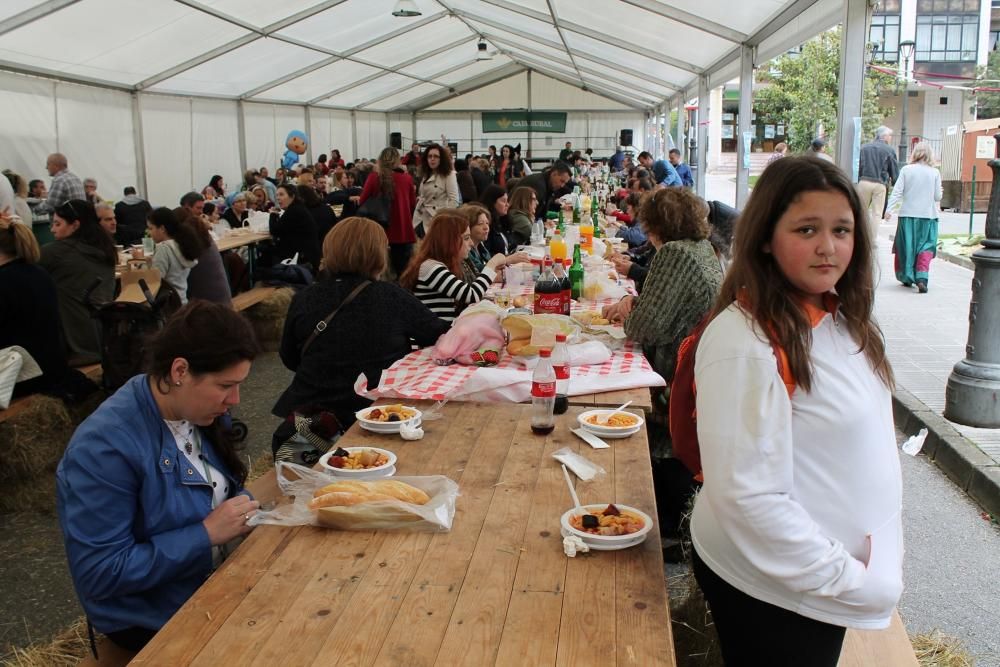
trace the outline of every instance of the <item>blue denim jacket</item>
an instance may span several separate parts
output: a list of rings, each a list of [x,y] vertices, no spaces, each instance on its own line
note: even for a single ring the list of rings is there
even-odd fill
[[[57,506],[70,570],[78,596],[91,623],[101,632],[112,632],[132,627],[160,629],[212,573],[212,552],[208,534],[201,521],[211,512],[212,489],[199,470],[189,464],[161,416],[145,374],[133,377],[81,424],[73,436],[57,469]],[[203,451],[209,463],[225,475],[216,483],[229,485],[229,498],[244,491],[218,457],[211,443],[203,436]]]

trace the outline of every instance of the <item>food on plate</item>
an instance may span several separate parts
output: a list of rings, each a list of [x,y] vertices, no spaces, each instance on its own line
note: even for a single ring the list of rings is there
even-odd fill
[[[572,318],[584,326],[600,326],[609,325],[610,321],[602,316],[601,313],[594,311],[583,311],[572,314]]]
[[[516,308],[523,308],[529,306],[529,301],[527,297],[523,296],[516,296],[513,300],[513,306]]]
[[[371,409],[364,417],[366,420],[380,422],[396,422],[408,420],[416,416],[416,411],[405,407],[400,404],[392,404],[394,405],[382,406]]]
[[[642,518],[628,511],[621,511],[614,504],[610,504],[602,510],[590,511],[585,514],[570,516],[569,523],[574,529],[594,535],[607,536],[618,536],[636,533],[644,527],[644,522]]]
[[[346,450],[338,447],[328,460],[328,464],[333,468],[353,470],[361,470],[380,467],[386,465],[389,460],[387,456],[371,449],[362,449],[352,452]]]
[[[623,412],[619,412],[612,415],[608,418],[607,423],[603,423],[599,421],[599,415],[596,414],[586,417],[585,421],[589,424],[605,427],[616,428],[625,428],[637,425],[639,421],[637,417],[629,413]]]
[[[374,481],[339,481],[325,486],[315,491],[313,500],[309,504],[310,509],[318,510],[327,507],[349,506],[379,501],[396,500],[417,505],[425,505],[430,499],[426,492],[413,486],[396,480],[378,480]]]

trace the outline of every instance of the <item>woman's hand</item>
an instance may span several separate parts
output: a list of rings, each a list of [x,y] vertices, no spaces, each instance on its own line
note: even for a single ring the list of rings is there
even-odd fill
[[[526,263],[531,261],[530,255],[525,252],[518,252],[510,255],[506,257],[505,265],[509,265],[522,263]]]
[[[486,266],[494,270],[495,271],[507,264],[507,257],[502,253],[498,253],[493,255],[487,263]]]
[[[629,257],[619,253],[612,256],[610,261],[613,263],[617,272],[621,275],[628,276],[629,271],[633,264],[633,263]]]
[[[258,511],[259,503],[245,495],[241,494],[227,500],[213,510],[203,521],[212,546],[218,546],[226,543],[237,537],[248,534],[252,529],[246,521]]]
[[[883,220],[888,221],[890,221],[893,215],[890,211],[886,211],[883,217]]]
[[[602,317],[614,323],[620,323],[633,311],[635,296],[628,295],[621,300],[616,304],[604,307],[602,310]]]
[[[359,203],[360,199],[360,195],[356,195],[354,196],[350,196],[348,199],[352,202],[356,204]]]

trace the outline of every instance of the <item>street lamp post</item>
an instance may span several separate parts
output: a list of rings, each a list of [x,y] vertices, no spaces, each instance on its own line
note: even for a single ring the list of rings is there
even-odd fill
[[[899,51],[900,55],[903,60],[903,78],[902,109],[899,154],[899,162],[905,165],[908,151],[907,138],[908,85],[908,70],[909,60],[913,55],[915,47],[915,42],[911,40],[906,40],[899,43]]]
[[[969,332],[966,348],[966,358],[955,364],[947,382],[944,418],[960,424],[983,428],[1000,428],[1000,159],[994,159],[988,162],[993,174],[993,185],[986,217],[986,233],[981,248],[971,255],[975,266],[969,315]],[[994,138],[1000,146],[1000,133]]]

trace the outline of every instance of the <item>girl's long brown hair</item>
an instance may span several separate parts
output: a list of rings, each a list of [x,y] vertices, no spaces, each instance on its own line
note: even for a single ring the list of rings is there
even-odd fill
[[[765,169],[736,225],[732,264],[727,273],[712,313],[713,318],[737,301],[754,322],[759,334],[785,350],[794,381],[806,391],[811,389],[811,367],[809,356],[812,339],[812,326],[797,297],[798,291],[780,270],[772,255],[763,249],[772,239],[776,224],[791,204],[803,193],[816,191],[839,192],[848,199],[854,218],[854,248],[848,268],[835,286],[839,300],[842,321],[877,375],[890,389],[895,385],[881,330],[873,318],[874,296],[873,241],[866,213],[848,177],[835,164],[813,157],[786,157],[773,163]]]
[[[379,180],[380,190],[380,195],[394,196],[395,192],[395,187],[393,177],[394,169],[400,164],[400,154],[398,150],[392,147],[387,147],[383,149],[378,157],[376,167]]]
[[[399,284],[407,290],[413,291],[417,283],[421,264],[426,260],[431,259],[443,263],[455,276],[462,277],[462,272],[460,250],[462,246],[462,237],[469,228],[469,221],[455,209],[448,209],[432,217],[430,230],[422,241],[418,251],[412,258],[399,279]]]

